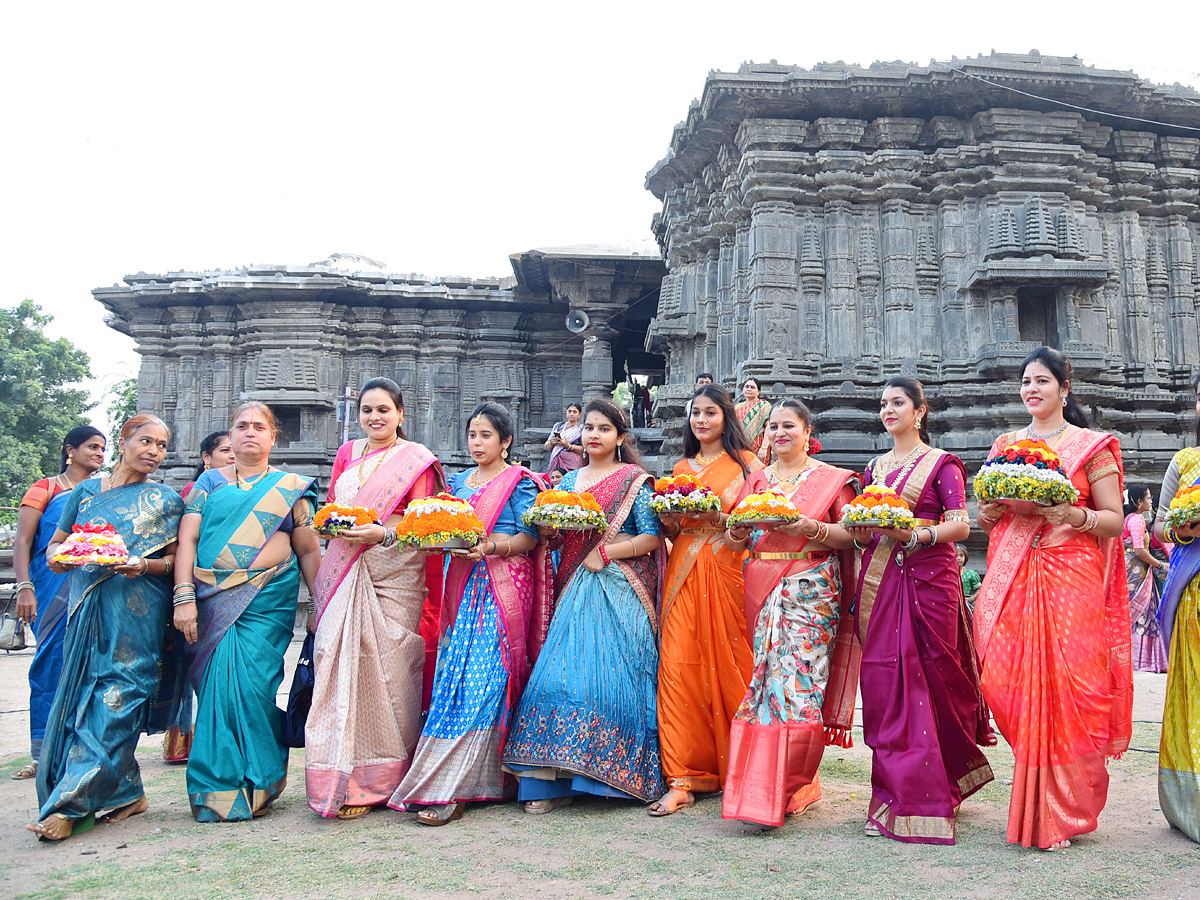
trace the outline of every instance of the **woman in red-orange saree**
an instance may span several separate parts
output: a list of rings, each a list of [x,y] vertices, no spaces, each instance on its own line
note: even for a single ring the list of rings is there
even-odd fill
[[[730,722],[744,698],[753,662],[744,619],[742,564],[744,553],[736,553],[725,544],[723,523],[737,500],[747,477],[762,468],[742,433],[728,392],[717,385],[704,385],[693,394],[684,445],[685,458],[674,466],[674,474],[691,473],[721,498],[722,510],[699,517],[661,516],[665,534],[674,536],[664,582],[658,694],[658,711],[663,773],[669,791],[649,808],[649,814],[662,817],[694,803],[694,793],[720,790],[727,770]]]
[[[1007,841],[1051,850],[1069,846],[1072,837],[1094,831],[1109,788],[1106,758],[1119,756],[1128,748],[1131,731],[1132,685],[1128,596],[1121,544],[1121,450],[1113,436],[1087,429],[1084,413],[1070,393],[1070,364],[1059,352],[1043,347],[1030,355],[1023,366],[1021,396],[1033,419],[1027,428],[998,437],[992,455],[1018,439],[1042,439],[1059,455],[1065,473],[1080,493],[1077,503],[1047,507],[1032,515],[1020,515],[1002,503],[980,504],[980,525],[989,532],[988,567],[973,615],[984,695],[1015,757]]]
[[[728,528],[725,539],[736,551],[751,544],[745,568],[744,612],[754,656],[751,683],[731,726],[729,762],[722,802],[722,817],[780,827],[787,815],[799,814],[821,797],[817,772],[826,742],[849,747],[861,650],[854,635],[852,611],[856,562],[849,534],[837,524],[843,506],[855,496],[859,478],[856,473],[819,462],[808,455],[821,447],[811,437],[811,412],[799,401],[785,399],[771,411],[766,432],[775,461],[747,481],[741,496],[768,490],[785,493],[802,513],[800,520],[764,531],[745,525]]]

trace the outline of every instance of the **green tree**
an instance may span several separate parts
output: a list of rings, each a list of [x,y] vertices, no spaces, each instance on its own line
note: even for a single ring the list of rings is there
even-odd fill
[[[130,418],[137,414],[138,394],[138,379],[133,376],[114,382],[107,391],[105,397],[107,404],[105,409],[108,432],[115,439],[119,435],[122,425]]]
[[[16,507],[26,488],[34,481],[58,471],[62,438],[71,428],[88,423],[82,415],[91,405],[86,391],[76,385],[90,376],[89,356],[66,339],[51,340],[43,333],[53,317],[43,314],[40,307],[29,299],[11,309],[0,309],[0,507]],[[5,520],[12,521],[16,513],[5,509]]]

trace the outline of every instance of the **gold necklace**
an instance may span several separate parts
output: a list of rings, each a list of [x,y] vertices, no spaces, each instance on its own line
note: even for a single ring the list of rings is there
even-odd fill
[[[811,459],[806,459],[805,464],[796,472],[789,476],[785,476],[781,474],[777,462],[770,465],[771,473],[768,477],[768,482],[783,485],[797,485],[807,478],[807,474],[813,470]]]
[[[370,480],[379,470],[383,463],[386,459],[389,451],[399,442],[398,436],[390,445],[378,451],[379,457],[374,468],[368,476],[360,482],[360,486]]]
[[[704,456],[702,452],[697,452],[693,458],[697,464],[704,468],[726,455],[726,451],[722,450],[721,452],[711,458]]]
[[[64,490],[72,490],[75,485],[76,487],[76,482],[72,481],[65,472],[59,474],[56,479],[60,487]],[[66,485],[62,484],[64,479],[66,480]]]
[[[917,445],[901,460],[897,460],[894,449],[880,459],[876,469],[880,477],[887,475],[909,462],[924,446],[923,442],[918,441]],[[890,465],[887,461],[889,457],[892,459]]]
[[[270,466],[252,480],[242,477],[238,468],[235,463],[235,484],[240,490],[249,491],[269,472]]]
[[[466,481],[467,486],[473,489],[478,489],[489,483],[505,471],[511,465],[504,461],[501,469],[486,479],[481,481],[479,478],[480,470],[478,466],[467,476]]]

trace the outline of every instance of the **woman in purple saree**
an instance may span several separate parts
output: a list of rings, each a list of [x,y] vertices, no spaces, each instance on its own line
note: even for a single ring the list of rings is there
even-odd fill
[[[977,662],[970,636],[953,544],[969,534],[963,464],[954,456],[926,445],[928,413],[920,381],[896,377],[886,383],[881,402],[881,419],[896,443],[893,450],[869,463],[863,485],[882,484],[894,489],[910,505],[918,524],[912,529],[852,528],[863,554],[856,603],[858,633],[863,645],[861,674],[864,738],[873,751],[872,788],[866,831],[906,842],[954,844],[956,811],[962,800],[993,779],[992,772],[977,743],[994,743],[979,689]]]

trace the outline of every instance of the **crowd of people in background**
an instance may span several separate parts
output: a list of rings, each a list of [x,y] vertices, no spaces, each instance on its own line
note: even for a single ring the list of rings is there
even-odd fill
[[[864,832],[906,842],[953,844],[960,804],[994,778],[984,750],[996,742],[993,721],[1015,755],[1006,840],[1053,851],[1094,830],[1107,798],[1108,762],[1128,749],[1132,722],[1132,669],[1168,673],[1159,780],[1160,807],[1171,825],[1200,842],[1200,553],[1196,526],[1165,528],[1166,510],[1179,487],[1200,483],[1200,440],[1176,454],[1161,488],[1156,518],[1147,485],[1124,486],[1120,443],[1088,425],[1063,353],[1043,347],[1024,360],[1016,386],[1030,421],[995,438],[993,454],[1021,439],[1044,440],[1059,456],[1080,500],[1019,513],[1003,502],[980,503],[976,523],[989,536],[985,575],[968,568],[964,544],[972,528],[963,462],[930,443],[931,410],[920,381],[896,376],[881,387],[879,410],[891,446],[858,473],[820,461],[814,414],[799,399],[766,400],[756,378],[745,379],[741,404],[704,372],[687,406],[683,455],[673,472],[692,475],[719,497],[721,509],[697,515],[654,514],[652,477],[642,468],[625,411],[604,398],[571,405],[548,437],[546,476],[513,462],[514,420],[501,404],[479,403],[462,431],[473,466],[448,476],[429,449],[405,437],[403,395],[386,377],[364,383],[357,401],[362,436],[339,448],[325,500],[375,510],[378,518],[322,543],[313,529],[318,484],[270,463],[278,427],[269,406],[250,401],[233,410],[229,430],[206,437],[196,478],[180,493],[150,480],[166,456],[170,431],[155,415],[135,415],[120,429],[116,468],[101,476],[107,440],[93,427],[65,435],[60,473],[33,484],[21,504],[17,542],[18,614],[36,627],[37,651],[30,669],[31,762],[12,777],[36,779],[39,813],[30,830],[52,842],[147,809],[134,750],[142,733],[165,732],[164,759],[185,764],[188,799],[197,822],[243,820],[266,814],[289,775],[283,713],[276,704],[302,579],[312,597],[315,685],[304,730],[306,802],[319,815],[353,820],[386,805],[433,827],[459,820],[472,802],[518,800],[527,814],[546,814],[584,795],[646,802],[650,816],[671,816],[701,794],[722,791],[722,817],[777,827],[821,798],[818,770],[826,745],[850,746],[859,691],[862,734],[873,755]],[[471,503],[487,532],[471,550],[452,556],[398,545],[396,528],[409,502],[444,491]],[[593,494],[609,523],[603,531],[563,531],[524,524],[523,515],[549,485]],[[110,521],[130,546],[126,564],[69,570],[51,559],[75,524]],[[887,485],[904,499],[917,520],[912,528],[843,527],[840,509],[868,485]],[[802,516],[770,529],[728,523],[740,499],[767,489],[786,494]]]

